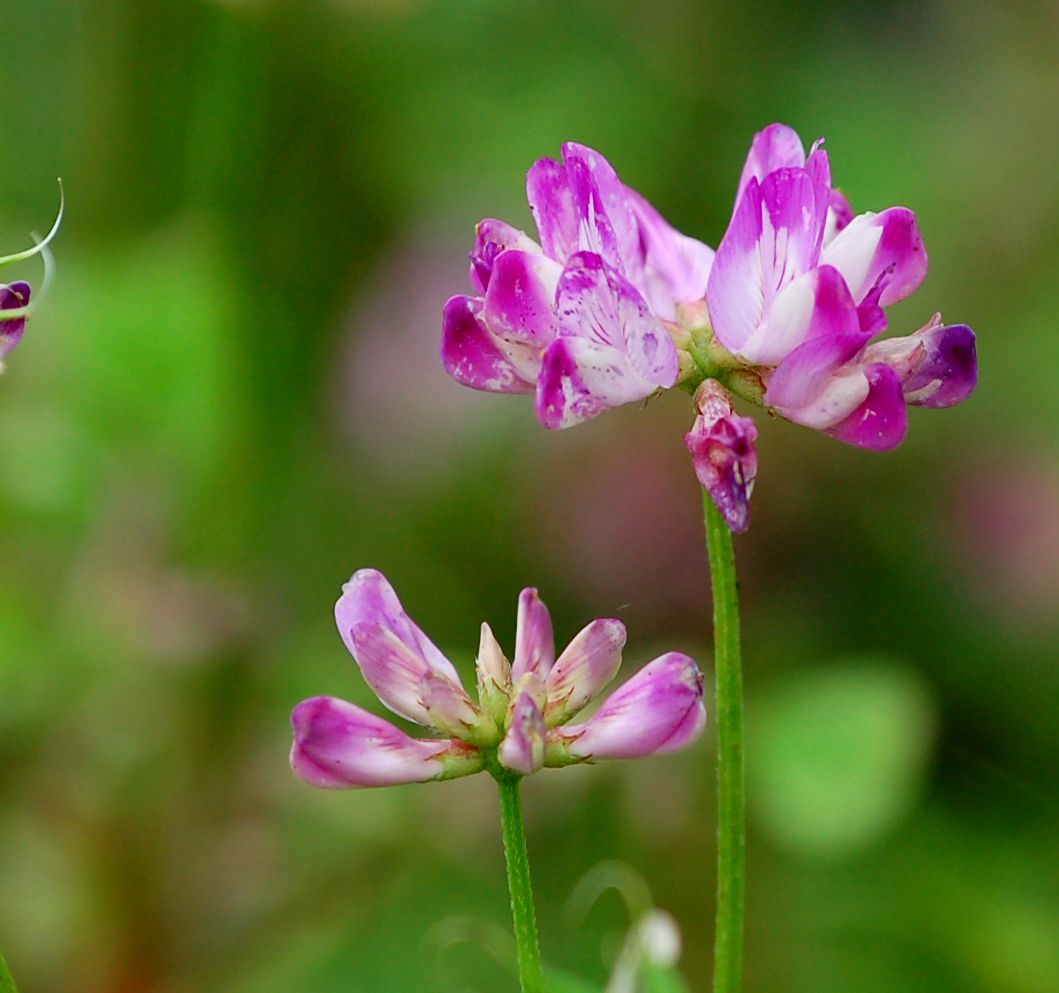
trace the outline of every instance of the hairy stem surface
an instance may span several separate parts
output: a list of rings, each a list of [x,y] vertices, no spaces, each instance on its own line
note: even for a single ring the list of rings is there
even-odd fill
[[[718,849],[714,980],[714,993],[740,993],[742,981],[746,841],[743,736],[743,707],[738,593],[732,535],[709,495],[703,491],[704,516],[713,595],[716,701],[715,705],[718,751]]]

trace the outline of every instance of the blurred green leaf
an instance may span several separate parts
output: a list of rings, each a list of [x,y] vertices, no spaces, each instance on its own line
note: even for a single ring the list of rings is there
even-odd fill
[[[748,771],[751,803],[759,823],[776,842],[800,854],[839,859],[871,844],[896,825],[913,803],[920,786],[934,731],[933,705],[924,682],[908,669],[881,659],[837,660],[827,668],[793,675],[763,693],[753,704],[748,721]]]

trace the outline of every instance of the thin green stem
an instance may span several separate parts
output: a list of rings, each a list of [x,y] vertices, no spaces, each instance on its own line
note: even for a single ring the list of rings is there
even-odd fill
[[[536,918],[533,899],[520,793],[520,777],[509,774],[499,773],[495,776],[500,792],[502,833],[517,952],[518,969],[523,993],[542,993],[542,972]]]
[[[713,594],[716,696],[715,715],[718,749],[718,847],[714,980],[714,993],[740,993],[742,985],[743,934],[745,899],[745,860],[746,852],[742,682],[738,593],[732,535],[708,493],[703,492],[704,515]]]
[[[15,985],[2,954],[0,954],[0,993],[18,993]]]

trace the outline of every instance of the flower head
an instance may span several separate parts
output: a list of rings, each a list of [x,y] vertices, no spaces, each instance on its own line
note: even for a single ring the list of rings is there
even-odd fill
[[[31,287],[27,282],[20,281],[6,285],[0,284],[0,369],[3,369],[3,360],[19,343],[23,334],[27,317],[25,311],[30,301]],[[4,312],[15,312],[5,316]]]
[[[445,306],[441,357],[448,372],[467,387],[494,392],[536,394],[536,416],[546,428],[565,428],[618,405],[643,399],[676,383],[679,372],[677,352],[663,322],[673,321],[678,303],[700,299],[705,292],[713,250],[671,228],[647,201],[623,183],[603,156],[586,146],[570,143],[563,146],[563,162],[541,158],[527,176],[527,194],[540,242],[501,221],[490,219],[479,222],[469,275],[477,295],[452,297]]]
[[[328,788],[379,786],[457,777],[487,769],[527,775],[545,766],[560,766],[606,758],[629,758],[674,750],[691,742],[705,726],[701,675],[691,658],[671,652],[652,662],[607,699],[596,714],[577,726],[568,724],[616,674],[627,634],[620,620],[599,619],[586,626],[557,658],[549,613],[533,588],[520,594],[514,660],[510,665],[487,625],[483,625],[477,665],[478,701],[467,695],[453,666],[406,614],[388,581],[376,570],[360,570],[344,587],[335,612],[340,634],[381,702],[394,712],[434,732],[433,738],[412,738],[387,721],[343,700],[319,696],[299,703],[292,713],[294,736],[290,765],[297,776],[312,785]]]

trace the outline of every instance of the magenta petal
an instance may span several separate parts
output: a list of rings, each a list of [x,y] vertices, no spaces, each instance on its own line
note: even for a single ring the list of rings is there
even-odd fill
[[[470,273],[472,283],[478,292],[484,294],[488,288],[497,256],[506,250],[511,249],[540,253],[540,247],[523,232],[518,230],[502,221],[491,219],[484,219],[477,225],[475,246],[470,255],[471,264]]]
[[[667,388],[675,384],[680,365],[672,340],[658,319],[652,313],[638,290],[620,273],[606,264],[599,255],[584,251],[572,257],[559,280],[557,295],[560,336],[585,339],[615,348],[627,358],[632,371],[652,387],[635,398],[640,399],[659,386]]]
[[[455,296],[448,301],[444,309],[441,359],[447,372],[462,384],[478,390],[505,393],[525,393],[533,391],[533,385],[520,375],[510,360],[500,349],[480,318],[482,301],[466,296]]]
[[[806,341],[787,356],[772,374],[765,397],[766,403],[788,418],[815,428],[828,427],[845,417],[864,397],[859,395],[848,409],[833,410],[834,400],[826,413],[821,410],[813,421],[807,409],[816,403],[827,387],[835,373],[854,359],[871,337],[864,332],[848,332],[835,335],[821,335]]]
[[[844,230],[852,220],[854,215],[848,200],[843,193],[835,189],[830,189],[828,212],[823,242],[824,246],[828,245],[840,231]]]
[[[31,295],[31,285],[23,281],[19,281],[6,285],[0,285],[0,311],[20,309],[28,305]],[[27,317],[23,316],[7,320],[0,319],[0,366],[4,357],[18,345],[23,335]]]
[[[700,483],[716,504],[730,530],[736,533],[745,532],[749,523],[749,502],[756,477],[758,462],[755,444],[758,432],[753,420],[734,413],[728,392],[715,381],[708,380],[697,390],[696,401],[698,413],[692,429],[685,437],[685,443],[692,456],[695,473]]]
[[[545,751],[545,725],[542,712],[530,693],[521,693],[513,706],[509,728],[498,750],[498,757],[502,765],[523,775],[529,775],[539,770],[544,765]]]
[[[805,152],[801,139],[793,129],[781,123],[774,123],[757,133],[752,140],[751,147],[741,175],[736,200],[737,204],[752,177],[760,183],[769,173],[781,168],[801,167],[805,165]]]
[[[910,336],[884,340],[871,345],[865,352],[865,362],[881,361],[893,367],[901,381],[906,403],[931,408],[943,408],[952,406],[967,398],[975,389],[977,382],[976,340],[973,331],[966,325],[943,326],[936,320]]]
[[[835,266],[843,275],[857,303],[886,307],[910,295],[922,282],[927,272],[928,258],[920,236],[914,212],[904,207],[894,207],[877,214],[868,213],[857,216],[840,232],[822,252],[820,263]],[[879,322],[874,310],[869,310],[868,318],[875,326]]]
[[[515,684],[525,675],[531,673],[544,681],[555,660],[555,646],[552,624],[549,612],[535,588],[526,588],[521,591],[518,603],[515,650],[511,668],[511,679]]]
[[[578,248],[578,223],[566,170],[562,164],[550,158],[542,158],[532,166],[527,176],[527,196],[531,212],[534,218],[545,254],[562,263]]]
[[[676,750],[690,743],[701,731],[705,723],[702,676],[693,660],[679,653],[669,653],[652,661],[608,698],[597,713],[582,725],[570,726],[558,733],[567,741],[570,753],[582,759],[632,758]]]
[[[862,371],[868,382],[868,395],[855,411],[839,423],[828,429],[827,433],[840,440],[855,446],[877,451],[886,451],[895,448],[903,441],[907,431],[907,414],[900,380],[896,372],[887,364],[875,363],[864,367]]]
[[[294,739],[289,762],[296,776],[311,785],[329,789],[393,785],[431,780],[442,775],[446,769],[438,757],[452,747],[452,742],[413,739],[388,722],[348,702],[329,697],[317,697],[298,703],[291,715]]]
[[[533,379],[539,366],[539,357],[545,346],[555,337],[557,326],[555,307],[556,288],[562,270],[557,263],[543,255],[509,249],[497,258],[481,316],[495,341],[527,379]],[[508,350],[512,345],[523,348],[525,356],[513,354]],[[523,367],[528,363],[533,371],[528,375]]]
[[[590,159],[579,155],[564,156],[575,210],[578,221],[578,249],[599,255],[611,266],[619,270],[623,269],[622,258],[622,247],[618,233],[608,211]]]
[[[621,663],[622,651],[626,641],[626,630],[621,621],[614,619],[598,619],[589,624],[576,635],[550,670],[545,681],[547,697],[546,713],[548,726],[560,724],[580,711],[616,674]]]

